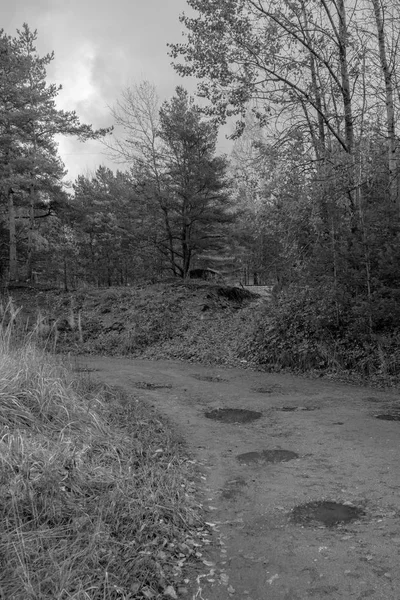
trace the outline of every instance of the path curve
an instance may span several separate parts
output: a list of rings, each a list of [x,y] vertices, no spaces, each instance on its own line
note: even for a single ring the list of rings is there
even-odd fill
[[[399,394],[337,384],[323,380],[309,380],[288,375],[271,374],[247,370],[205,367],[181,362],[86,357],[77,359],[81,366],[93,370],[92,377],[119,386],[154,405],[159,412],[167,416],[187,442],[191,452],[204,467],[206,478],[203,491],[207,520],[214,524],[216,545],[209,549],[210,566],[207,577],[201,579],[195,597],[199,600],[322,600],[400,600],[400,478],[399,455],[400,421],[378,420],[375,415],[400,409]],[[321,525],[303,526],[291,522],[292,510],[295,506],[315,500],[330,500],[360,507],[366,513],[358,520],[332,529]],[[240,408],[262,412],[262,418],[247,424],[223,423],[205,418],[204,413],[217,408]],[[241,463],[236,456],[244,453],[271,449],[294,451],[300,458],[275,464]],[[168,387],[142,390],[144,383]]]

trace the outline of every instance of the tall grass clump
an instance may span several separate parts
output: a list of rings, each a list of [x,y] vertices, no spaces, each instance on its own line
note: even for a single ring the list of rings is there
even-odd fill
[[[28,339],[18,345],[12,344],[11,325],[0,330],[0,598],[7,600],[96,600],[176,597],[189,564],[194,561],[202,529],[199,517],[199,508],[195,501],[191,462],[182,454],[181,447],[164,424],[146,407],[119,392],[80,378]]]

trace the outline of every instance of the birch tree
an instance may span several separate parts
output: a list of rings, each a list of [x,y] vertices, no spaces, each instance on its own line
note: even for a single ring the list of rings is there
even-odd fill
[[[178,275],[176,263],[174,236],[172,230],[168,196],[164,183],[163,170],[164,158],[161,138],[159,136],[159,114],[161,103],[155,86],[150,81],[144,81],[126,88],[111,110],[111,115],[116,126],[117,134],[113,140],[104,142],[111,158],[129,168],[140,187],[140,193],[148,209],[148,220],[151,224],[153,241],[167,261],[170,269],[174,275]]]
[[[384,82],[386,109],[386,117],[387,139],[390,194],[391,201],[397,204],[400,211],[399,166],[399,159],[398,142],[396,134],[395,79],[395,72],[397,55],[392,50],[390,59],[388,56],[388,45],[387,34],[385,30],[385,22],[388,12],[384,3],[379,0],[371,0],[375,19],[377,40],[378,44],[380,66]],[[391,15],[389,22],[393,22],[394,18],[400,19],[400,11],[394,9],[395,15]],[[400,39],[400,29],[393,35],[396,45]]]
[[[198,93],[211,101],[207,112],[217,115],[223,123],[227,118],[238,117],[236,135],[243,130],[245,113],[251,109],[263,127],[270,128],[272,138],[283,140],[290,130],[308,131],[310,155],[319,178],[331,164],[336,171],[340,165],[343,190],[354,224],[357,214],[357,187],[360,183],[356,156],[367,119],[375,120],[386,111],[389,146],[389,171],[394,182],[396,168],[395,133],[393,128],[396,121],[393,98],[397,47],[396,36],[392,40],[390,62],[387,57],[389,35],[384,34],[388,24],[389,9],[376,0],[338,1],[320,0],[188,0],[188,4],[195,12],[195,16],[180,16],[186,31],[186,43],[169,45],[177,72],[184,76],[191,75],[199,78]],[[385,83],[385,95],[383,100],[378,90],[380,77],[376,70],[375,55],[379,48],[380,69]],[[391,183],[391,194],[395,195],[395,184]]]

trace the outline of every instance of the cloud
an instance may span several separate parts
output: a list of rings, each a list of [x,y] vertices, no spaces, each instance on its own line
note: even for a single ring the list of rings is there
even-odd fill
[[[48,67],[48,80],[63,86],[57,101],[60,108],[76,111],[82,122],[89,123],[96,128],[112,125],[109,107],[115,104],[123,89],[132,84],[148,80],[156,85],[161,99],[172,97],[176,85],[184,85],[193,94],[195,90],[194,80],[180,78],[170,65],[171,60],[168,55],[167,43],[182,40],[182,26],[179,22],[179,14],[188,9],[185,0],[14,0],[2,6],[3,28],[11,35],[25,22],[38,31],[37,49],[41,55],[55,50],[55,59]],[[66,138],[59,140],[59,151],[69,171],[68,177],[73,179],[80,173],[94,170],[102,163],[115,167],[104,154],[104,148],[100,142],[93,141],[82,144],[75,140]]]

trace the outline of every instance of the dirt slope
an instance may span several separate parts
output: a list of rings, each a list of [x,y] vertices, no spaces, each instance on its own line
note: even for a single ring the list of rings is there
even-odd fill
[[[312,598],[332,600],[398,600],[400,596],[400,500],[399,435],[400,421],[374,418],[380,414],[391,414],[394,420],[399,417],[400,404],[398,394],[347,386],[322,380],[313,381],[286,375],[269,374],[234,368],[213,368],[178,362],[104,358],[81,358],[81,365],[93,369],[92,376],[123,387],[154,406],[167,416],[187,441],[189,447],[204,472],[203,498],[210,525],[215,532],[215,545],[209,549],[191,596],[199,600],[308,600]],[[308,521],[303,512],[295,508],[314,501],[327,501],[343,504],[339,517],[359,510],[359,517],[348,523],[325,525],[317,520]],[[224,422],[207,418],[205,413],[224,408],[253,410],[261,413],[258,419],[248,423]],[[266,462],[265,457],[283,458],[284,451],[296,452],[298,457],[286,462]],[[244,457],[239,455],[269,450],[278,452],[254,460],[254,454]],[[237,419],[241,413],[229,413]]]
[[[16,289],[11,292],[15,306],[24,307],[19,316],[22,327],[29,321],[29,327],[33,329],[39,318],[42,334],[57,351],[90,354],[141,356],[151,358],[168,358],[227,365],[240,364],[240,349],[242,342],[250,332],[262,298],[243,289],[203,282],[189,281],[164,283],[126,288],[90,289],[70,293],[21,289]]]

